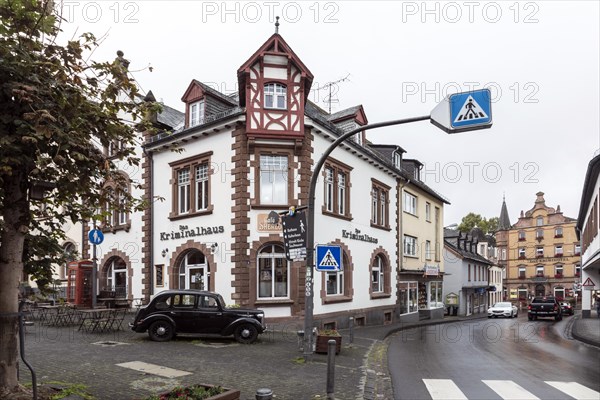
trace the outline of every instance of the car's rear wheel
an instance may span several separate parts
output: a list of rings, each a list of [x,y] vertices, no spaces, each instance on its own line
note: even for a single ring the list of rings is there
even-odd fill
[[[535,318],[532,316],[528,316],[528,320],[531,321]]]
[[[561,315],[557,315],[556,317],[555,315],[555,321],[560,321],[562,320],[562,316]]]
[[[151,324],[148,330],[148,333],[151,340],[161,342],[168,341],[172,339],[174,335],[174,329],[171,323],[164,321],[156,321]]]
[[[517,318],[518,316],[518,310],[517,312],[514,316],[514,318]]]
[[[256,327],[249,323],[245,323],[247,324],[242,324],[237,327],[234,332],[234,336],[236,340],[240,343],[245,344],[250,344],[254,342],[258,336],[258,331]]]
[[[510,318],[514,318],[514,314],[511,310]]]

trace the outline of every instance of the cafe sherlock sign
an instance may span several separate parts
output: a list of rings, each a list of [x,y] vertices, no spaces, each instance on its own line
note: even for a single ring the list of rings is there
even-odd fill
[[[200,227],[190,228],[186,225],[179,225],[179,231],[163,232],[159,232],[161,241],[178,239],[191,238],[199,236],[213,235],[214,234],[224,233],[224,226],[218,226]]]

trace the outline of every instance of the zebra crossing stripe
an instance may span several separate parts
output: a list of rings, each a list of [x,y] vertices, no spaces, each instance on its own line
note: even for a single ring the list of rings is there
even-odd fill
[[[464,394],[458,387],[451,379],[422,379],[427,388],[433,400],[469,400]]]
[[[540,399],[519,385],[512,381],[506,380],[482,380],[483,384],[484,383],[497,393],[501,397],[505,400],[540,400]]]
[[[562,392],[576,399],[581,400],[596,400],[600,399],[600,392],[595,391],[584,386],[576,382],[544,381],[550,385]]]

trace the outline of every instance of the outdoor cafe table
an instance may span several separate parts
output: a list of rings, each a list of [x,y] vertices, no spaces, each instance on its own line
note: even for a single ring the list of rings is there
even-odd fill
[[[52,320],[54,315],[58,313],[58,311],[61,306],[55,305],[44,305],[38,307],[39,312],[38,316],[40,323],[46,323]]]
[[[78,310],[80,317],[80,322],[78,330],[86,329],[86,324],[92,324],[100,320],[107,318],[113,310],[106,308],[97,308],[95,309],[84,309]]]

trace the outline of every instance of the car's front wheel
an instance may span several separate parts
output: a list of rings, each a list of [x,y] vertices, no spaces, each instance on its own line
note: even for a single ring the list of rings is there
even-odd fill
[[[174,329],[171,323],[164,321],[156,321],[151,324],[148,330],[148,333],[151,340],[161,342],[168,341],[172,339],[174,335]]]
[[[234,336],[236,340],[240,343],[245,344],[250,344],[254,342],[258,336],[258,331],[256,327],[249,323],[245,323],[247,324],[242,324],[237,327],[234,332]]]

